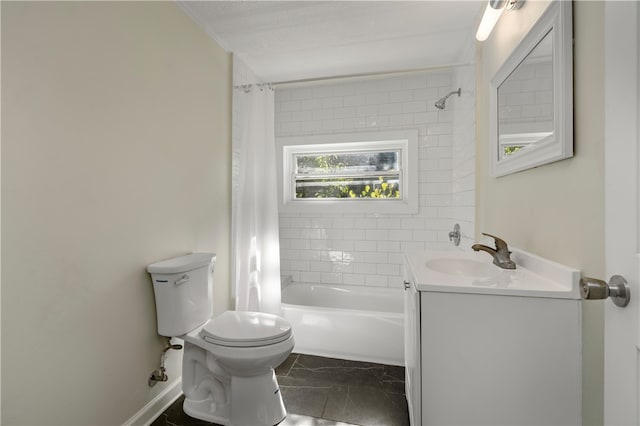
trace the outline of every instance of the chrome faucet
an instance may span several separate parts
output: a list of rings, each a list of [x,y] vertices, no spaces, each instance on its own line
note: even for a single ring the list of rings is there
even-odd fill
[[[484,251],[490,254],[493,258],[493,263],[497,266],[504,269],[516,269],[516,263],[509,258],[511,253],[508,249],[508,246],[506,242],[500,238],[486,233],[481,234],[486,236],[491,237],[495,240],[496,249],[480,244],[474,244],[471,248],[475,251]]]

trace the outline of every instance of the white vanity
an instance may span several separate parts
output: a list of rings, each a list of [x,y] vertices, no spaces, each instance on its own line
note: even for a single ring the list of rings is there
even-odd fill
[[[517,265],[516,270],[505,270],[493,265],[488,253],[428,251],[406,254],[405,311],[405,337],[406,391],[412,425],[581,425],[581,306],[579,286],[581,272],[515,249],[511,257]]]

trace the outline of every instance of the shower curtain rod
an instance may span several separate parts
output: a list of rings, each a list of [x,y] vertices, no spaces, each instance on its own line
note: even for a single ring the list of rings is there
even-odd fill
[[[387,71],[368,73],[350,74],[334,76],[313,78],[281,81],[265,83],[247,84],[232,86],[236,89],[240,89],[249,92],[253,86],[261,88],[265,86],[271,89],[283,86],[308,85],[317,84],[334,81],[358,79],[364,79],[405,74],[417,73],[442,69],[467,66],[476,65],[473,63],[470,62],[466,63],[457,63],[419,68],[401,70]]]
[[[250,84],[234,85],[233,88],[242,90],[246,93],[250,92],[254,86],[262,90],[266,87],[268,89],[274,90],[272,83],[253,83],[255,84]]]
[[[457,63],[442,65],[418,68],[400,70],[366,73],[350,74],[334,76],[304,79],[280,81],[269,83],[274,87],[293,85],[302,85],[334,81],[356,79],[364,79],[405,74],[418,73],[428,71],[432,71],[440,69],[468,66],[474,65],[475,64],[470,62],[468,63]]]

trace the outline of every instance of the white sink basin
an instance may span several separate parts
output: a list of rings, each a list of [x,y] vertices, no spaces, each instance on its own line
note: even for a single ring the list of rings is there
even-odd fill
[[[445,257],[447,258],[436,258],[425,261],[425,266],[428,268],[441,273],[460,276],[475,277],[490,277],[498,275],[501,271],[501,269],[490,262],[481,262],[470,259]]]
[[[580,271],[568,267],[513,248],[511,257],[517,266],[515,270],[503,269],[493,264],[493,258],[486,252],[438,251],[424,251],[406,254],[408,269],[417,290],[425,291],[486,294],[538,297],[580,299],[579,285]]]

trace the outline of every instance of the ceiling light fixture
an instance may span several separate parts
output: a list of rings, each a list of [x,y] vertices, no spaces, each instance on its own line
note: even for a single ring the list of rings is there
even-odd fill
[[[502,13],[505,9],[517,9],[520,7],[524,0],[489,0],[485,10],[476,34],[476,39],[479,41],[483,41],[487,39]]]

